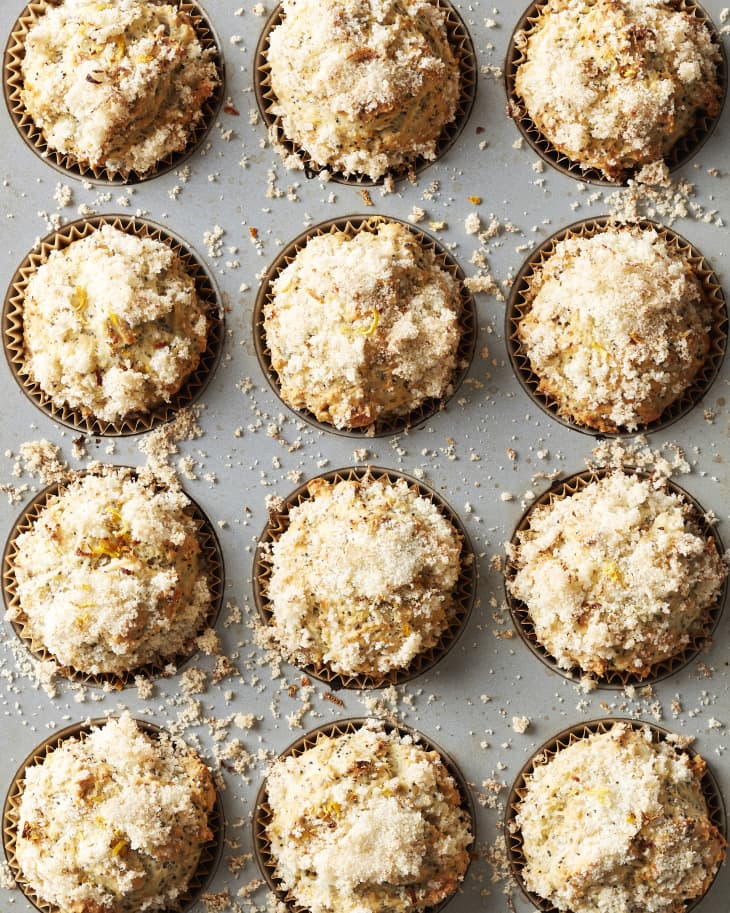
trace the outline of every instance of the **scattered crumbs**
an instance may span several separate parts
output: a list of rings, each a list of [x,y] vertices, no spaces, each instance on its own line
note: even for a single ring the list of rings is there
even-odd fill
[[[413,206],[409,215],[408,220],[416,224],[424,220],[426,216],[426,213],[424,209],[418,206]]]
[[[53,198],[58,206],[62,208],[72,205],[73,201],[73,189],[68,185],[60,183],[56,185],[56,186]]]
[[[525,716],[513,716],[511,725],[514,731],[519,734],[524,734],[530,726],[531,720]]]
[[[374,206],[370,193],[367,189],[363,188],[360,191],[360,195],[364,205],[370,207]]]
[[[19,452],[19,460],[16,466],[18,471],[13,473],[20,476],[24,471],[32,476],[37,477],[46,484],[63,481],[68,471],[68,464],[60,457],[60,448],[46,439],[38,441],[29,441],[21,444]]]
[[[467,215],[465,221],[464,225],[466,233],[470,235],[477,234],[481,228],[481,221],[477,213],[472,212]]]

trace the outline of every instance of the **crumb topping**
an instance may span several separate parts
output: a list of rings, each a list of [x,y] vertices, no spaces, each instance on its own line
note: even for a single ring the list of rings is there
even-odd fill
[[[282,0],[283,20],[271,33],[268,54],[272,87],[277,100],[272,112],[281,116],[285,135],[310,155],[315,163],[348,173],[362,173],[376,180],[388,170],[420,157],[435,159],[436,143],[445,125],[454,120],[459,90],[459,65],[448,42],[444,12],[427,0]]]
[[[428,399],[448,396],[457,364],[461,307],[458,283],[408,229],[398,223],[382,223],[374,234],[361,229],[352,237],[342,231],[313,237],[272,284],[272,298],[264,308],[264,327],[272,364],[279,378],[282,397],[291,407],[310,410],[318,419],[341,428],[367,427],[377,419],[409,414]]]

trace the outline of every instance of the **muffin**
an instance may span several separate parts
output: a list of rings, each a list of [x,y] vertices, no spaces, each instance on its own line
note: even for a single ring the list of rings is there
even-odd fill
[[[11,566],[16,598],[9,610],[10,619],[17,622],[34,649],[46,649],[58,663],[84,673],[120,675],[148,664],[162,665],[191,650],[211,611],[211,597],[197,524],[189,514],[190,502],[181,490],[162,487],[150,474],[104,465],[72,479],[48,499],[30,528],[17,536]]]
[[[377,181],[389,171],[413,163],[418,156],[432,161],[436,156],[436,146],[445,126],[454,120],[459,96],[459,63],[448,41],[445,12],[431,0],[282,0],[282,22],[271,31],[266,58],[274,97],[271,113],[281,118],[284,136],[307,154],[315,166],[350,175],[359,173]]]
[[[202,849],[213,837],[208,821],[216,799],[211,773],[192,751],[163,734],[157,739],[149,735],[126,712],[118,719],[111,719],[82,738],[68,738],[38,762],[25,768],[18,814],[15,854],[23,882],[45,902],[69,913],[129,913],[170,909],[186,890],[199,865]]]
[[[461,794],[438,753],[422,748],[408,735],[385,731],[376,724],[334,736],[320,736],[312,748],[276,759],[264,784],[270,811],[266,832],[274,875],[293,902],[315,913],[417,913],[450,897],[463,879],[469,863],[469,847],[473,840],[471,818],[463,808]]]
[[[598,910],[628,913],[684,913],[685,902],[703,895],[725,855],[725,840],[710,819],[701,784],[706,765],[702,758],[677,751],[668,740],[653,742],[649,728],[635,730],[620,721],[607,732],[591,734],[558,751],[553,758],[537,764],[526,778],[514,823],[520,834],[525,863],[520,873],[527,888],[562,911],[593,913]]]
[[[310,497],[290,509],[286,530],[276,539],[266,560],[272,566],[266,593],[272,635],[285,655],[297,665],[325,667],[339,674],[381,677],[394,670],[406,670],[417,656],[436,646],[456,616],[455,592],[461,571],[462,542],[459,533],[433,502],[404,480],[366,475],[361,479],[331,481],[315,479],[307,485]]]
[[[207,346],[208,320],[205,303],[198,296],[194,282],[180,256],[165,243],[105,224],[65,247],[53,251],[29,278],[22,306],[24,358],[23,372],[47,394],[56,408],[68,407],[101,421],[118,424],[134,414],[147,413],[170,401],[196,369]]]
[[[264,332],[272,367],[278,377],[281,397],[291,408],[307,410],[320,420],[341,429],[367,428],[375,422],[406,416],[429,400],[449,396],[458,362],[462,305],[460,283],[437,262],[435,254],[401,223],[383,221],[375,231],[336,231],[312,237],[272,283],[270,296],[264,307]]]
[[[610,181],[620,181],[633,170],[669,155],[677,142],[690,135],[700,118],[719,115],[723,92],[720,79],[721,54],[706,23],[675,4],[661,0],[550,0],[539,8],[539,16],[527,33],[518,34],[516,42],[524,57],[515,74],[515,91],[532,121],[553,147],[584,169],[596,168]]]
[[[560,415],[576,423],[601,432],[633,431],[658,419],[666,409],[686,392],[702,367],[710,347],[713,308],[690,261],[654,229],[616,225],[588,237],[570,236],[555,244],[554,252],[534,270],[525,295],[529,308],[516,329],[519,341],[539,382],[538,391],[551,397]]]
[[[143,177],[170,155],[184,150],[203,118],[203,105],[221,82],[210,50],[204,50],[196,35],[192,18],[176,4],[143,0],[63,0],[58,5],[48,4],[27,35],[21,66],[23,82],[21,101],[51,149],[69,156],[80,165],[127,177],[131,171]]]
[[[645,679],[657,664],[683,653],[708,629],[708,613],[720,598],[727,571],[713,538],[701,531],[695,509],[680,495],[658,482],[617,471],[593,480],[572,494],[535,507],[529,515],[529,525],[517,535],[509,556],[514,574],[507,582],[511,596],[525,603],[537,640],[564,670],[575,668],[601,676],[615,672]]]

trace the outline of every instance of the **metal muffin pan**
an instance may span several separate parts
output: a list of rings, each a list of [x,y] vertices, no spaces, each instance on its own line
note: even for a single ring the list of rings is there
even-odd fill
[[[172,426],[112,439],[67,428],[33,406],[1,359],[0,527],[3,546],[21,510],[46,484],[28,473],[20,453],[24,442],[48,440],[71,466],[82,469],[92,459],[127,465],[170,465],[217,532],[225,565],[223,605],[216,628],[223,656],[198,653],[174,676],[154,681],[151,693],[90,688],[59,678],[50,685],[39,682],[9,622],[3,622],[0,646],[0,737],[5,748],[2,770],[6,790],[21,762],[40,742],[68,724],[129,709],[133,715],[179,733],[220,773],[227,834],[222,859],[206,891],[217,897],[228,894],[243,911],[266,905],[265,887],[244,897],[259,873],[252,854],[251,816],[268,757],[278,755],[301,734],[323,724],[382,712],[434,738],[458,764],[475,800],[479,847],[462,890],[449,904],[449,913],[504,913],[506,882],[490,880],[507,872],[502,823],[510,786],[538,747],[566,728],[609,716],[636,717],[695,738],[693,747],[706,759],[727,804],[730,793],[730,611],[722,612],[710,650],[651,686],[586,692],[539,661],[516,633],[503,595],[504,546],[526,507],[551,486],[555,472],[565,477],[583,468],[595,449],[632,448],[636,439],[607,440],[568,428],[541,410],[526,393],[512,370],[504,328],[509,288],[531,250],[576,221],[612,213],[619,188],[590,185],[543,163],[505,112],[507,101],[502,74],[511,32],[524,11],[523,4],[455,0],[477,53],[478,87],[474,106],[456,141],[439,160],[385,194],[382,187],[349,186],[285,169],[257,109],[254,89],[257,43],[273,6],[204,0],[204,12],[220,41],[226,74],[222,106],[206,138],[185,163],[135,186],[100,185],[58,172],[29,148],[4,110],[6,141],[0,151],[0,253],[5,290],[26,253],[60,221],[123,213],[155,222],[194,249],[220,291],[225,317],[222,355],[198,401],[200,437],[177,440]],[[281,660],[277,671],[264,647],[254,643],[254,553],[270,509],[300,485],[329,470],[370,464],[414,476],[432,488],[455,510],[474,547],[478,574],[475,605],[454,649],[413,681],[377,691],[336,691]],[[478,285],[489,288],[492,274],[500,296],[476,291],[476,353],[464,381],[443,409],[408,431],[376,438],[337,435],[306,423],[279,402],[258,361],[252,331],[254,306],[260,282],[286,245],[315,225],[354,213],[402,218],[435,238]],[[667,207],[688,212],[670,225],[707,258],[727,296],[730,286],[727,234],[730,214],[730,114],[727,106],[706,145],[672,175],[694,186],[656,194],[641,205],[642,216],[667,224]],[[647,434],[648,447],[672,463],[681,447],[691,472],[675,474],[675,481],[717,518],[717,532],[726,543],[730,504],[728,460],[730,360],[725,359],[709,391],[670,427]],[[730,867],[725,865],[696,913],[727,913]],[[0,908],[32,913],[33,907],[20,892],[0,887]],[[24,6],[21,2],[0,5],[0,27],[5,41]],[[724,2],[703,3],[719,30]],[[535,909],[513,885],[516,913]],[[484,237],[466,231],[468,214],[479,216]],[[513,717],[530,719],[524,734],[513,728]],[[209,913],[201,899],[193,913]]]

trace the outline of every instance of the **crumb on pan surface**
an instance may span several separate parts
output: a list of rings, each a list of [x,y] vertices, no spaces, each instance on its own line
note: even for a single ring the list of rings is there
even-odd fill
[[[285,652],[298,663],[324,665],[337,673],[377,675],[408,667],[417,655],[436,645],[454,616],[454,591],[460,574],[461,538],[448,519],[433,504],[402,479],[395,481],[366,477],[362,480],[325,481],[316,479],[308,485],[311,497],[291,509],[288,529],[274,542],[270,558],[272,569],[267,592],[274,636]]]
[[[473,838],[469,816],[461,806],[461,795],[437,752],[424,750],[409,737],[365,726],[357,732],[321,738],[301,755],[277,759],[265,783],[272,815],[267,831],[276,868],[275,874],[296,901],[314,913],[412,913],[439,903],[455,892],[466,871]]]
[[[516,572],[508,587],[512,595],[526,604],[538,640],[565,670],[578,666],[584,671],[602,675],[612,671],[627,671],[641,678],[649,675],[654,665],[681,653],[705,627],[708,610],[720,595],[727,571],[713,539],[700,530],[691,505],[679,495],[651,481],[617,471],[593,482],[575,493],[535,508],[511,553]]]
[[[152,738],[125,712],[119,719],[111,719],[82,739],[68,739],[25,771],[19,811],[16,856],[24,879],[42,899],[69,913],[130,913],[167,909],[185,891],[198,866],[202,848],[212,837],[208,817],[216,801],[211,773],[192,751],[166,737]]]
[[[133,171],[144,175],[170,154],[184,150],[203,114],[202,107],[220,81],[210,53],[198,42],[190,15],[173,4],[133,0],[102,2],[98,0],[65,0],[57,6],[48,6],[28,33],[22,65],[24,84],[21,97],[25,107],[51,148],[66,154],[82,164],[124,174]]]
[[[90,674],[127,672],[148,663],[160,663],[190,649],[210,608],[211,600],[196,522],[184,512],[190,503],[180,489],[164,488],[143,473],[136,477],[130,470],[108,466],[75,478],[51,497],[30,529],[18,535],[12,566],[18,600],[9,613],[22,624],[34,647],[43,646],[62,664]]]
[[[448,41],[444,12],[427,0],[283,0],[283,21],[271,32],[267,57],[272,88],[277,100],[272,111],[281,117],[285,136],[307,152],[316,164],[349,174],[360,173],[377,180],[392,168],[414,161],[418,156],[435,159],[436,144],[444,127],[454,119],[459,95],[459,65]]]
[[[147,412],[170,400],[197,367],[207,344],[208,316],[181,258],[166,243],[126,232],[107,224],[59,250],[53,250],[28,281],[23,302],[24,369],[51,399],[56,408],[67,406],[104,421],[117,422],[134,413]]]
[[[526,58],[516,72],[515,88],[535,125],[556,149],[585,168],[598,168],[611,180],[621,180],[627,171],[666,156],[678,140],[690,133],[701,114],[713,117],[719,112],[722,94],[719,78],[720,54],[705,23],[664,0],[549,0],[528,37],[522,32],[521,45]]]
[[[382,223],[375,233],[363,230],[352,235],[340,231],[313,237],[273,282],[271,298],[264,307],[264,328],[272,366],[278,376],[282,398],[292,407],[311,411],[318,420],[343,428],[367,427],[379,419],[408,414],[429,399],[448,396],[457,365],[461,308],[459,282],[440,266],[432,253],[407,228],[397,223]]]
[[[656,230],[633,227],[611,227],[590,237],[568,237],[556,244],[554,253],[534,271],[526,296],[530,308],[518,324],[518,335],[533,372],[539,377],[539,391],[552,397],[560,413],[578,423],[603,432],[634,430],[660,418],[667,407],[683,395],[703,365],[711,344],[712,308],[689,261],[679,253]]]
[[[725,854],[725,840],[710,820],[700,784],[706,765],[702,758],[677,752],[667,741],[652,743],[650,729],[635,731],[618,722],[609,732],[587,736],[564,748],[545,764],[538,764],[529,775],[514,824],[521,834],[526,865],[520,870],[527,888],[563,910],[580,913],[682,913],[686,901],[704,894]]]

